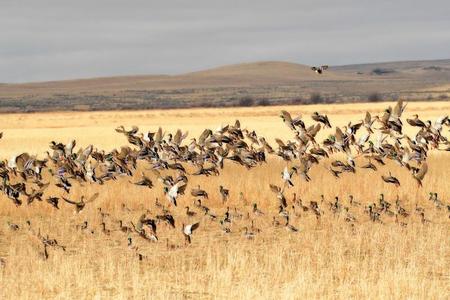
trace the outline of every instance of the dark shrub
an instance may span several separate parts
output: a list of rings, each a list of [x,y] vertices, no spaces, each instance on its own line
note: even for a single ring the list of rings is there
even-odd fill
[[[257,103],[258,106],[270,106],[271,104],[269,100],[265,99],[260,99]]]
[[[375,75],[384,75],[396,72],[392,69],[378,68],[374,68],[376,69],[373,69],[371,73]]]
[[[305,101],[301,98],[300,97],[292,99],[288,102],[293,105],[297,105],[305,103]]]
[[[368,97],[368,101],[371,102],[379,102],[383,100],[383,98],[379,93],[375,92],[373,93],[371,93]]]
[[[309,103],[314,104],[319,104],[324,102],[324,98],[322,97],[320,93],[312,93],[310,96]]]
[[[254,105],[255,102],[253,98],[249,96],[247,96],[245,97],[240,99],[239,102],[239,106],[245,107],[249,107]]]

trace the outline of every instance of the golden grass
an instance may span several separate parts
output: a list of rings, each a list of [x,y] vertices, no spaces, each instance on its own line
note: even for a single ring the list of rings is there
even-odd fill
[[[75,138],[79,145],[93,144],[101,149],[109,150],[124,145],[126,141],[122,135],[116,133],[113,129],[120,125],[129,126],[136,125],[140,127],[141,131],[156,131],[160,125],[166,132],[174,132],[179,128],[190,131],[189,137],[197,137],[206,128],[214,129],[222,124],[233,123],[238,118],[241,122],[243,127],[254,129],[270,141],[277,137],[285,139],[292,138],[291,132],[284,126],[279,117],[279,112],[283,109],[289,111],[293,115],[302,114],[308,125],[312,122],[310,116],[315,110],[328,115],[333,126],[344,126],[350,121],[356,122],[363,118],[366,110],[373,114],[379,113],[389,105],[393,106],[393,103],[372,103],[350,104],[283,106],[271,107],[191,109],[137,111],[105,112],[66,112],[22,114],[2,114],[0,120],[0,131],[4,131],[4,137],[0,142],[0,157],[5,158],[26,151],[32,154],[41,154],[48,149],[48,145],[51,140],[66,143]],[[434,119],[450,112],[450,102],[413,102],[409,103],[405,113],[405,117],[411,117],[417,111],[423,119]],[[325,137],[331,131],[320,131],[319,140]],[[406,133],[411,134],[410,127],[406,127]]]
[[[86,184],[82,187],[76,185],[71,192],[72,197],[100,192],[100,198],[79,215],[73,214],[73,208],[63,202],[59,211],[42,202],[16,207],[4,197],[0,197],[0,257],[5,257],[6,265],[0,271],[0,299],[69,298],[174,299],[277,299],[324,298],[343,299],[354,298],[445,299],[449,293],[450,248],[449,239],[449,217],[446,209],[438,210],[427,200],[429,191],[438,192],[442,201],[448,201],[450,194],[449,176],[450,158],[447,153],[433,151],[428,160],[430,169],[420,189],[408,172],[392,164],[380,168],[378,173],[358,169],[356,175],[344,174],[336,181],[321,164],[311,170],[312,181],[308,183],[295,177],[294,187],[286,192],[289,201],[294,191],[306,204],[313,200],[320,201],[320,194],[329,202],[338,194],[347,206],[347,196],[351,194],[364,205],[375,201],[381,191],[392,204],[398,195],[411,216],[401,221],[409,223],[405,228],[395,223],[393,218],[383,216],[383,224],[373,224],[363,211],[363,207],[349,209],[358,219],[354,227],[331,214],[327,203],[321,204],[325,214],[319,223],[310,212],[292,218],[292,224],[301,230],[298,234],[271,227],[272,216],[278,215],[275,195],[268,188],[269,183],[281,184],[280,173],[285,164],[279,158],[270,158],[268,163],[248,171],[228,161],[220,177],[190,177],[188,190],[173,211],[177,224],[200,221],[200,228],[194,233],[192,245],[185,247],[179,226],[175,231],[161,224],[158,229],[159,243],[148,243],[133,234],[133,239],[145,257],[143,261],[138,260],[135,252],[127,247],[127,234],[118,231],[117,219],[134,222],[147,209],[156,215],[155,196],[164,202],[161,184],[147,171],[157,185],[152,190],[131,186],[126,177],[102,186]],[[65,142],[74,137],[82,146],[91,143],[109,149],[125,144],[124,138],[112,130],[118,125],[138,125],[144,129],[156,130],[159,124],[168,132],[179,127],[197,136],[201,129],[240,119],[242,125],[272,139],[276,136],[290,139],[290,133],[277,116],[280,109],[303,113],[308,123],[310,112],[317,110],[328,114],[333,125],[340,125],[359,120],[367,108],[379,113],[386,104],[346,105],[235,109],[181,110],[154,112],[64,113],[3,116],[0,125],[6,136],[0,141],[1,157],[31,149],[35,153],[42,153],[52,139]],[[230,235],[222,234],[218,224],[199,214],[189,220],[182,209],[194,200],[188,192],[198,184],[210,193],[210,199],[203,202],[217,215],[223,215],[226,209],[220,202],[218,187],[221,183],[230,189],[231,196],[227,205],[244,213],[244,218],[233,223]],[[44,261],[38,259],[40,244],[26,226],[26,219],[31,221],[33,232],[39,230],[67,247],[66,252],[51,248],[49,259]],[[449,110],[450,103],[409,103],[406,116],[417,112],[425,118],[434,118]],[[254,201],[266,215],[261,217],[249,216],[262,231],[254,240],[246,240],[240,228],[251,225],[246,213]],[[401,187],[397,189],[386,184],[379,178],[389,170],[400,179]],[[110,214],[106,222],[111,234],[106,236],[100,229],[98,207]],[[416,204],[425,208],[429,224],[422,224],[414,209]],[[77,230],[75,226],[86,220],[94,233]],[[15,233],[6,224],[11,220],[22,228]],[[45,195],[62,195],[52,186]],[[126,203],[132,212],[122,212],[121,203]],[[240,200],[239,192],[244,194],[247,205]]]

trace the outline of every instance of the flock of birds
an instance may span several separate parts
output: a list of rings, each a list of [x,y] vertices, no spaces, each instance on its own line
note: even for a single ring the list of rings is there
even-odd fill
[[[375,171],[389,159],[410,172],[419,188],[428,170],[427,160],[428,150],[450,151],[450,144],[444,133],[450,125],[449,116],[443,116],[434,121],[421,120],[418,115],[405,121],[418,129],[413,137],[404,134],[402,116],[406,106],[400,99],[394,107],[388,107],[380,115],[372,116],[368,111],[360,122],[336,128],[322,143],[316,140],[317,133],[323,128],[332,128],[331,122],[326,115],[315,112],[310,116],[314,123],[307,127],[304,116],[293,117],[286,111],[281,111],[280,118],[293,134],[293,140],[275,139],[276,146],[270,145],[268,141],[254,131],[242,128],[239,121],[231,125],[222,126],[214,131],[206,128],[199,137],[186,142],[189,133],[179,130],[174,134],[165,134],[161,128],[154,132],[141,133],[136,126],[128,130],[121,126],[115,130],[124,136],[130,144],[109,152],[95,149],[93,145],[75,151],[76,141],[65,144],[52,141],[46,159],[40,159],[27,153],[23,153],[0,163],[1,191],[12,204],[18,206],[40,202],[56,210],[63,208],[60,204],[65,203],[78,214],[98,198],[99,194],[84,195],[77,199],[70,193],[75,185],[106,185],[115,180],[142,187],[144,193],[152,189],[160,189],[166,200],[155,199],[156,214],[147,210],[140,218],[128,223],[116,219],[117,228],[107,227],[105,220],[110,215],[101,208],[97,208],[102,219],[99,230],[107,235],[112,230],[125,232],[130,248],[134,247],[133,235],[153,243],[159,240],[157,228],[162,224],[181,231],[187,245],[191,243],[193,234],[200,226],[200,221],[182,224],[174,218],[184,215],[184,219],[198,219],[204,216],[216,223],[225,234],[231,233],[232,224],[240,220],[248,220],[252,224],[239,229],[246,238],[251,239],[261,230],[254,226],[253,219],[268,216],[274,228],[285,227],[290,233],[299,231],[289,220],[311,213],[319,223],[327,208],[335,216],[342,216],[344,220],[353,226],[357,223],[357,216],[351,211],[360,207],[371,221],[382,223],[384,217],[394,217],[397,224],[406,225],[405,220],[413,213],[404,208],[399,197],[392,204],[381,194],[377,202],[364,206],[350,194],[346,202],[338,197],[329,202],[324,198],[304,204],[300,195],[293,194],[291,199],[287,200],[287,190],[294,187],[294,176],[299,176],[300,180],[311,181],[310,170],[326,157],[326,167],[336,179],[343,173],[355,174],[359,168]],[[193,208],[185,206],[182,215],[178,207],[180,198],[187,193],[190,179],[194,176],[219,176],[227,164],[233,163],[251,169],[266,162],[268,155],[281,158],[287,164],[281,172],[280,184],[269,184],[276,204],[277,212],[263,212],[256,203],[246,203],[244,194],[240,193],[240,198],[245,204],[240,208],[226,206],[231,194],[229,188],[220,185],[215,192],[207,191],[199,186],[191,187],[189,194],[195,199]],[[48,247],[64,248],[56,240],[41,234],[40,230],[36,234],[43,246],[42,258],[48,259]],[[437,209],[450,212],[450,206],[435,193],[430,193],[430,200]],[[400,187],[400,180],[390,173],[381,175],[381,181]],[[223,206],[224,212],[217,214],[204,204],[208,201],[213,201]],[[425,209],[416,204],[415,213],[419,215],[423,223],[429,222],[425,216]],[[76,227],[80,230],[91,230],[87,220]],[[10,230],[20,230],[22,226],[9,222]],[[49,194],[48,187],[54,185],[59,195]],[[131,211],[124,202],[121,209]],[[152,172],[153,176],[146,175],[142,169]],[[27,221],[27,226],[32,229],[31,222]],[[336,157],[346,157],[340,160]]]

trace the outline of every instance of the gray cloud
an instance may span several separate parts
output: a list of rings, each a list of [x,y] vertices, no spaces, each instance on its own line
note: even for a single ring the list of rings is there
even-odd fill
[[[132,74],[182,73],[230,63],[264,60],[284,60],[307,64],[342,64],[396,60],[448,58],[450,47],[450,3],[446,0],[415,1],[411,0],[383,1],[348,0],[340,1],[215,1],[211,0],[189,1],[121,1],[107,0],[95,1],[25,0],[21,1],[2,0],[0,6],[0,82],[16,82],[53,80],[86,77]]]

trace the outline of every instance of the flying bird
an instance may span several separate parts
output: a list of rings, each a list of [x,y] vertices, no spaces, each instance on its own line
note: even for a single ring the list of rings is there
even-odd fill
[[[183,234],[185,238],[185,241],[190,244],[191,242],[191,237],[194,231],[198,228],[200,223],[198,221],[197,223],[185,225],[186,224],[183,224],[182,229]]]
[[[318,67],[315,66],[311,67],[311,70],[317,73],[317,74],[321,74],[326,70],[328,69],[328,65],[322,65]]]

